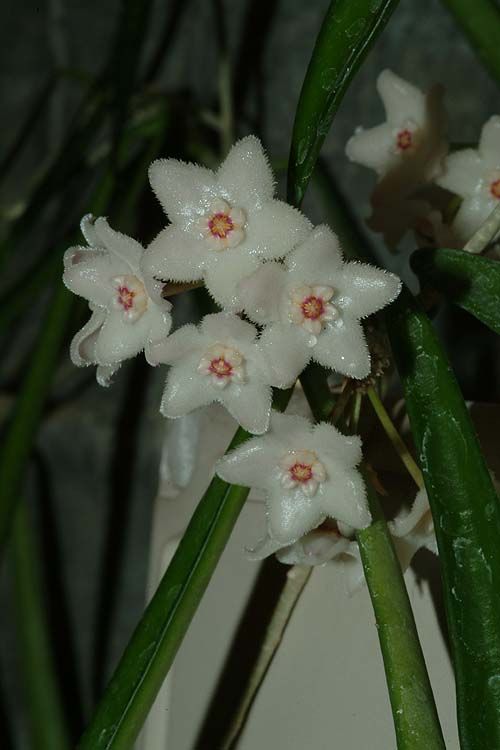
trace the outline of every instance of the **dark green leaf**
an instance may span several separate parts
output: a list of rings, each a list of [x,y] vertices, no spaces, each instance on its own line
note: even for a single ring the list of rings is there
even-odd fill
[[[441,562],[446,609],[457,685],[458,719],[462,750],[481,750],[500,746],[500,505],[459,387],[428,318],[417,306],[409,292],[405,291],[388,310],[386,317],[392,346],[404,388],[412,432],[432,509]]]
[[[398,4],[398,0],[332,0],[316,42],[301,93],[295,119],[289,161],[288,184],[288,200],[296,206],[300,205],[313,172],[323,142],[330,129],[335,114],[354,75]]]
[[[500,265],[498,261],[459,250],[449,249],[423,249],[414,253],[411,259],[411,264],[418,276],[424,288],[431,287],[476,317],[496,332],[500,334]]]
[[[500,10],[497,0],[474,0],[471,4],[471,0],[443,0],[444,4],[449,8],[482,62],[500,84]]]

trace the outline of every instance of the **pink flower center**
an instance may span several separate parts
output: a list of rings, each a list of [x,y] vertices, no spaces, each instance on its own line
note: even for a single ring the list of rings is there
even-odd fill
[[[324,313],[324,303],[322,298],[315,296],[311,295],[304,299],[301,304],[301,307],[304,318],[315,320],[321,317]]]
[[[307,482],[312,479],[313,474],[312,469],[312,465],[299,462],[296,462],[289,470],[291,476],[293,480],[299,483],[303,483]]]
[[[495,199],[500,200],[500,179],[496,179],[496,180],[492,182],[490,186],[490,190],[491,194]]]
[[[130,289],[126,285],[122,285],[117,288],[117,296],[118,302],[123,308],[126,312],[133,308],[134,304],[134,299],[136,295],[136,292]]]
[[[208,222],[208,227],[211,234],[215,237],[221,239],[225,239],[234,228],[234,223],[230,216],[227,213],[219,212],[212,215]]]
[[[397,146],[400,151],[405,151],[411,148],[413,144],[413,135],[411,131],[407,128],[397,133]]]
[[[231,364],[223,357],[219,357],[211,360],[210,364],[208,369],[210,373],[214,375],[218,378],[230,378],[233,372],[233,368]]]

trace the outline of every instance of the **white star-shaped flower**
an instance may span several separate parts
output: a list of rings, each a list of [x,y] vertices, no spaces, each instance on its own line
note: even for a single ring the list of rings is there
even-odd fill
[[[162,283],[154,281],[146,281],[140,270],[140,264],[144,249],[135,240],[111,229],[104,218],[95,219],[89,214],[82,219],[81,228],[89,247],[71,247],[65,252],[63,281],[70,291],[88,300],[92,315],[89,321],[73,338],[70,351],[73,363],[78,366],[97,365],[97,380],[102,385],[107,385],[112,375],[123,361],[134,356],[143,350],[148,360],[152,345],[167,336],[171,327],[171,304],[161,297]]]
[[[469,148],[450,154],[445,161],[444,174],[436,180],[437,184],[457,194],[463,199],[459,209],[452,223],[452,229],[463,246],[480,227],[498,204],[500,197],[500,115],[490,117],[483,127],[477,150]]]
[[[261,434],[268,429],[271,410],[272,392],[267,364],[258,344],[256,327],[231,313],[217,313],[204,317],[199,328],[193,325],[185,325],[155,347],[152,353],[152,360],[157,363],[171,364],[161,405],[161,411],[164,416],[173,418],[182,416],[197,408],[215,402],[221,403],[244,429],[254,434]]]
[[[289,387],[312,358],[324,366],[350,377],[361,379],[370,373],[370,357],[360,320],[379,310],[395,299],[401,289],[401,282],[396,276],[369,265],[353,262],[344,263],[337,238],[327,226],[323,225],[316,228],[285,260],[284,264],[273,262],[266,263],[239,285],[239,292],[246,314],[257,323],[266,326],[261,338],[261,346],[267,357],[273,374],[273,386]]]
[[[255,270],[263,260],[279,258],[287,254],[297,242],[303,239],[310,229],[310,223],[300,212],[285,203],[274,199],[274,177],[260,142],[255,136],[248,136],[236,143],[223,163],[215,173],[209,169],[171,159],[156,160],[150,167],[150,182],[171,223],[157,236],[148,249],[145,262],[148,274],[160,279],[187,282],[203,279],[214,300],[227,309],[236,310],[240,307],[236,294],[237,283]]]
[[[422,93],[418,88],[386,69],[379,74],[376,86],[386,111],[386,122],[366,130],[360,127],[349,140],[346,146],[346,154],[351,161],[374,169],[381,178],[392,171],[401,170],[401,184],[411,184],[412,189],[435,178],[441,171],[441,161],[447,149],[445,137],[445,119],[441,103],[442,91],[436,87],[426,94]]]
[[[309,532],[289,546],[281,546],[268,536],[255,548],[248,551],[248,557],[252,560],[261,560],[273,553],[281,563],[292,565],[315,566],[331,563],[342,566],[344,571],[348,590],[354,592],[363,585],[365,581],[358,543],[353,539],[354,528],[341,523],[328,521]],[[403,509],[388,525],[399,561],[404,573],[408,568],[418,549],[425,548],[438,555],[433,522],[427,495],[425,490],[419,490],[410,511]]]
[[[426,225],[429,214],[433,209],[428,196],[422,189],[442,173],[442,163],[447,150],[445,134],[446,126],[441,87],[435,86],[426,94],[388,70],[383,70],[377,80],[377,88],[386,112],[386,122],[371,129],[358,128],[346,145],[346,154],[351,161],[372,168],[377,172],[379,179],[371,197],[372,215],[368,221],[370,228],[382,234],[389,245],[394,246],[409,229]]]
[[[363,528],[371,522],[363,480],[356,466],[361,462],[361,441],[357,436],[345,437],[330,424],[322,423],[314,426],[305,418],[272,412],[269,432],[261,437],[251,439],[222,458],[216,465],[216,473],[223,479],[232,483],[263,490],[266,496],[268,538],[280,546],[290,545],[329,518],[356,528]]]

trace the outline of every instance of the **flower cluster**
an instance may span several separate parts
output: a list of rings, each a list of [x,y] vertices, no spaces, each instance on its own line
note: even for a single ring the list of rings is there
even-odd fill
[[[150,365],[170,365],[161,405],[161,414],[173,419],[215,401],[223,405],[243,428],[257,436],[220,461],[217,473],[233,483],[260,487],[267,492],[268,536],[264,543],[288,547],[328,522],[338,528],[359,529],[371,523],[363,481],[357,467],[361,459],[360,438],[342,436],[331,424],[311,425],[306,419],[272,413],[272,387],[285,388],[291,386],[311,359],[349,378],[364,379],[370,372],[370,353],[361,321],[390,303],[401,290],[398,277],[365,264],[344,261],[336,235],[326,226],[313,227],[301,212],[275,198],[275,180],[259,140],[251,136],[237,142],[217,171],[171,159],[159,159],[150,166],[150,183],[170,222],[145,250],[134,240],[111,229],[105,218],[84,217],[81,228],[88,246],[71,248],[65,254],[64,283],[75,293],[88,300],[92,317],[71,343],[71,358],[76,365],[97,365],[97,380],[105,385],[123,361],[143,351]],[[163,297],[171,282],[202,282],[222,311],[205,316],[199,325],[184,325],[172,333],[171,303]],[[405,121],[408,132],[415,126]]]
[[[492,116],[483,128],[477,149],[468,148],[448,153],[449,149],[445,136],[446,118],[442,101],[442,90],[437,85],[425,94],[387,69],[378,76],[377,89],[386,111],[386,122],[367,130],[358,128],[346,145],[346,153],[349,159],[372,169],[377,173],[378,180],[371,197],[372,215],[368,221],[372,229],[382,233],[389,244],[396,245],[408,229],[416,230],[429,243],[450,247],[463,247],[488,217],[500,199],[500,116]]]

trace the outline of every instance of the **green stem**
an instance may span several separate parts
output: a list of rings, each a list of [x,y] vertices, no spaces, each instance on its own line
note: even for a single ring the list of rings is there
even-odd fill
[[[432,691],[405,583],[389,532],[376,495],[367,481],[367,487],[371,510],[374,521],[371,526],[358,532],[357,537],[366,580],[369,590],[375,615],[395,727],[398,750],[446,750]]]
[[[14,567],[14,591],[17,619],[16,634],[19,642],[28,710],[30,719],[32,747],[38,750],[68,750],[70,744],[55,673],[48,629],[42,595],[42,584],[39,573],[40,560],[35,537],[33,532],[25,503],[21,501],[15,515],[11,546],[12,559]]]
[[[481,61],[498,83],[500,83],[500,47],[499,43],[500,25],[500,10],[495,0],[443,0],[445,4],[454,16]]]
[[[378,418],[384,430],[411,476],[420,489],[424,488],[424,483],[422,473],[409,451],[394,425],[387,411],[376,390],[371,386],[367,391],[367,395]]]

